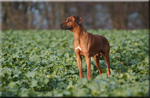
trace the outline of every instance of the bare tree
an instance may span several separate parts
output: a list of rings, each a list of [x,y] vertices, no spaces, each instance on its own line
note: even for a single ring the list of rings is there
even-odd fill
[[[118,2],[116,3],[109,3],[109,14],[110,12],[112,22],[113,28],[120,29],[126,29],[127,27],[127,14],[128,16],[127,11],[126,7],[127,9],[126,5],[127,7],[126,3],[122,2]]]
[[[137,8],[138,6],[139,9],[138,10],[140,17],[141,20],[144,27],[142,28],[147,28],[148,30],[149,26],[149,4],[144,2],[143,4],[138,4]],[[144,10],[144,11],[143,12],[143,10]]]
[[[86,23],[87,28],[105,28],[108,22],[104,23],[98,24],[97,19],[101,22],[103,18],[98,16],[101,11],[105,11],[106,12],[100,15],[105,16],[105,14],[110,15],[111,18],[102,17],[107,21],[112,21],[112,25],[114,29],[128,29],[145,28],[149,28],[149,7],[148,2],[116,2],[118,3],[110,2],[106,3],[96,2],[85,2],[87,3],[79,2],[68,2],[70,3],[62,2],[3,2],[2,5],[2,28],[3,30],[10,29],[43,29],[44,26],[47,26],[44,28],[49,29],[58,29],[61,22],[65,20],[68,16],[81,16],[83,19],[85,25]],[[130,16],[134,13],[138,13],[138,20],[135,21],[140,21],[140,23],[132,21],[129,20],[129,16]],[[37,11],[40,15],[36,18],[32,16],[38,15],[38,14],[34,12]],[[132,26],[128,26],[129,22],[134,22]],[[104,5],[100,7],[96,7],[97,4]],[[103,10],[104,7],[109,10],[107,12],[104,8]],[[37,23],[39,24],[34,24]],[[111,22],[110,23],[111,26]]]
[[[28,29],[32,29],[32,23],[33,19],[32,10],[32,3],[30,3],[32,2],[28,3],[29,8],[29,12],[28,25]]]

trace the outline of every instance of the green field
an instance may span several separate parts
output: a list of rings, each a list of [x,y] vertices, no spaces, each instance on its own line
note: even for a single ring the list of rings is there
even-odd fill
[[[83,64],[83,79],[79,79],[78,74],[78,69],[76,61],[76,58],[73,47],[74,40],[73,35],[71,31],[59,30],[14,30],[2,31],[1,36],[0,34],[1,39],[0,48],[1,46],[0,59],[1,64],[0,67],[0,75],[1,79],[0,84],[0,96],[6,97],[7,96],[28,96],[32,97],[39,96],[116,96],[114,97],[123,96],[149,96],[149,30],[97,30],[87,30],[94,34],[99,34],[105,36],[108,40],[110,44],[110,66],[112,75],[109,77],[107,77],[106,65],[105,60],[101,56],[100,64],[103,74],[98,76],[98,70],[95,65],[93,56],[91,59],[91,69],[92,79],[87,81],[86,63],[84,58],[82,62]]]

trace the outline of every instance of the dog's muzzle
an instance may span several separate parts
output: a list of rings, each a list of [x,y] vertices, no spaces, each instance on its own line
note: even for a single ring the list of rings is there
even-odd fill
[[[72,29],[70,28],[72,27],[69,27],[65,24],[62,23],[61,25],[61,29],[68,30]]]

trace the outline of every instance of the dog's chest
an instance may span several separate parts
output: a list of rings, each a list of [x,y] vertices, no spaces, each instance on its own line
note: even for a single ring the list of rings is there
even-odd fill
[[[78,45],[75,49],[75,51],[78,51],[80,55],[84,56],[83,53],[83,51],[81,47],[79,46]]]
[[[82,50],[80,46],[78,46],[74,49],[78,50],[78,48],[81,52]]]

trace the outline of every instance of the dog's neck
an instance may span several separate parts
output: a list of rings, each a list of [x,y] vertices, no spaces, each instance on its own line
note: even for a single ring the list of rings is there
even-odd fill
[[[73,32],[74,40],[74,44],[80,44],[81,38],[84,39],[86,39],[82,37],[87,37],[88,35],[88,34],[86,30],[82,24],[81,24],[77,26],[70,30]]]
[[[82,34],[80,33],[84,32],[82,33],[86,32],[86,31],[83,25],[81,24],[79,25],[78,25],[72,29],[70,30],[74,33]]]

